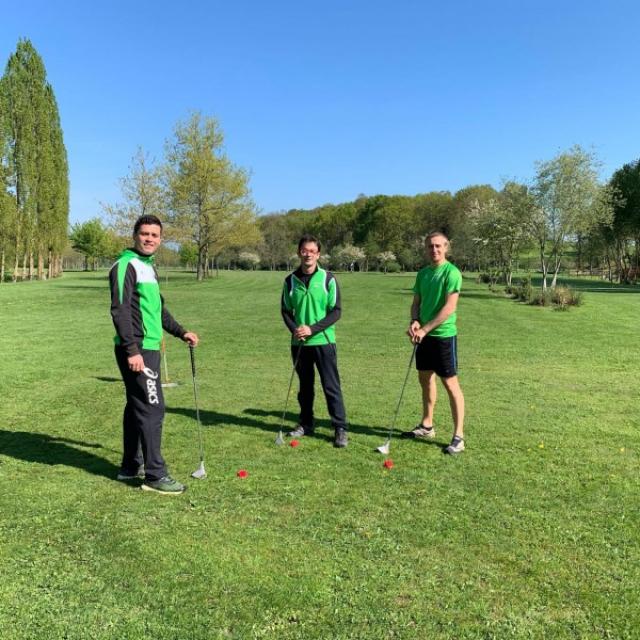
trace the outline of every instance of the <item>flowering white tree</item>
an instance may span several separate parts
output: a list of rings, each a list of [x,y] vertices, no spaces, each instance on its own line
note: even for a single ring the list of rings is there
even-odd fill
[[[385,251],[377,254],[377,259],[383,269],[384,273],[386,273],[388,264],[396,261],[396,256],[393,252],[389,251]]]
[[[256,253],[248,251],[243,251],[238,254],[239,261],[241,265],[253,270],[260,264],[260,257]]]
[[[338,265],[343,268],[352,271],[354,270],[354,265],[366,259],[366,255],[363,249],[350,244],[347,244],[336,253],[335,258]]]

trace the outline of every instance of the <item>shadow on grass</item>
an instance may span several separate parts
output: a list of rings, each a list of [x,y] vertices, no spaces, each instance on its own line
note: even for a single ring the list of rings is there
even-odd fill
[[[482,299],[492,298],[492,301],[498,299],[496,300],[504,299],[506,302],[512,299],[500,291],[493,292],[487,288],[486,291],[465,291],[463,290],[460,294],[460,298],[461,300],[473,298]]]
[[[40,433],[0,430],[0,454],[27,462],[51,465],[63,465],[78,468],[94,475],[102,476],[115,480],[119,467],[113,464],[104,458],[77,447],[103,449],[102,445],[62,438]]]
[[[378,436],[386,440],[389,435],[388,427],[373,427],[349,423],[349,434],[361,434]],[[402,440],[403,443],[425,444],[437,447],[444,453],[449,443],[444,443],[433,440],[423,439],[400,438],[401,430],[395,429],[392,434],[392,441],[395,442]],[[282,414],[274,411],[267,411],[260,409],[255,409],[249,408],[244,410],[244,413],[252,415],[277,418],[278,423]],[[330,435],[332,430],[330,421],[325,419],[316,420],[316,427],[325,428],[329,430]],[[333,437],[324,433],[315,432],[314,437],[329,441],[333,441]],[[294,426],[297,416],[292,416],[290,421],[285,422],[285,430],[289,429],[288,425]],[[277,427],[269,430],[275,432],[279,431]]]
[[[228,414],[207,410],[200,410],[201,423],[205,427],[221,424],[258,429],[274,434],[278,434],[282,412],[250,408],[245,408],[241,415]],[[380,427],[350,423],[349,422],[349,432],[384,437],[388,434],[388,427],[380,426]],[[328,434],[316,432],[315,437],[329,441],[333,441],[333,431],[330,421],[326,419],[320,419],[316,421],[316,428],[326,429]],[[196,413],[195,409],[179,407],[167,407],[165,412],[189,417],[196,421]],[[299,415],[287,411],[282,431],[288,431],[294,429]],[[399,436],[399,431],[394,433],[394,437]]]
[[[109,377],[103,376],[95,376],[94,378],[97,380],[104,382],[122,382],[122,378]]]

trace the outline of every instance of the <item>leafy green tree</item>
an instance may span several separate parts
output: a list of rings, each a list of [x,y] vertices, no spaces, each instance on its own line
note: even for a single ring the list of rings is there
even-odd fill
[[[78,223],[72,226],[70,237],[73,249],[81,253],[85,256],[85,271],[91,270],[97,270],[97,266],[99,258],[109,256],[113,250],[112,237],[99,218],[95,218],[83,223]]]
[[[615,171],[609,182],[609,187],[613,196],[613,217],[609,230],[600,230],[602,238],[607,240],[605,245],[607,256],[614,261],[619,280],[624,281],[637,280],[640,269],[640,159],[627,164]]]
[[[155,163],[140,146],[131,160],[128,173],[125,177],[120,179],[120,186],[124,201],[116,204],[102,203],[102,207],[110,222],[110,226],[121,236],[130,236],[136,220],[143,215],[154,215],[163,220],[167,217],[167,196],[163,184],[163,168]],[[171,239],[171,228],[165,230],[164,236]]]
[[[413,200],[414,211],[413,216],[414,217],[413,226],[415,237],[424,237],[429,233],[436,230],[447,231],[450,233],[456,229],[450,228],[454,217],[454,200],[452,195],[448,192],[431,192],[424,194],[418,194]]]
[[[416,233],[414,226],[414,208],[412,199],[404,196],[376,196],[368,199],[360,209],[354,235],[354,242],[362,246],[373,241],[379,247],[379,251],[389,251],[400,252],[410,238],[414,237]]]
[[[313,230],[315,234],[321,241],[324,249],[330,250],[337,245],[341,245],[348,244],[353,242],[353,230],[357,216],[357,211],[354,203],[346,203],[337,205],[326,205],[316,210],[315,213],[316,218]]]
[[[250,196],[248,175],[246,171],[233,165],[224,152],[222,131],[216,118],[204,117],[196,111],[186,122],[177,123],[173,140],[167,143],[167,162],[166,175],[176,240],[194,242],[198,249],[197,278],[201,280],[208,275],[210,260],[229,248],[257,245],[261,239],[255,216],[255,206]]]
[[[514,264],[519,254],[531,241],[531,224],[536,211],[536,203],[529,189],[524,185],[508,181],[496,198],[488,200],[483,203],[475,202],[468,211],[468,219],[473,228],[474,238],[477,247],[482,250],[488,263],[499,277],[501,275],[507,285],[511,285]]]
[[[454,194],[449,216],[442,226],[435,230],[440,230],[446,233],[451,242],[450,257],[459,266],[476,270],[481,270],[483,255],[479,248],[473,229],[473,225],[469,220],[479,208],[483,208],[486,204],[497,199],[498,193],[491,185],[472,185],[459,190]]]
[[[5,275],[7,255],[11,255],[14,227],[16,215],[15,204],[15,199],[7,191],[2,188],[0,180],[0,284],[5,281]],[[0,166],[0,175],[2,172],[2,166]]]
[[[196,244],[192,242],[184,242],[180,247],[179,253],[181,265],[188,268],[193,268],[197,265],[198,255],[198,249]]]
[[[270,270],[275,270],[279,266],[287,263],[288,258],[295,246],[296,240],[292,229],[285,215],[275,213],[268,215],[262,216],[258,218],[258,224],[263,239],[260,245],[259,250],[260,255],[263,262],[269,265]]]

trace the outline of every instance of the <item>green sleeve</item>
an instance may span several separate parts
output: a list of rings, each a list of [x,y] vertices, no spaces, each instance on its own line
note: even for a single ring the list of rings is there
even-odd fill
[[[420,295],[420,291],[419,287],[420,283],[420,272],[417,273],[414,285],[412,290],[414,294],[419,295]]]
[[[450,270],[447,280],[446,291],[447,294],[455,293],[459,293],[461,289],[462,282],[462,278],[461,273],[458,269]]]

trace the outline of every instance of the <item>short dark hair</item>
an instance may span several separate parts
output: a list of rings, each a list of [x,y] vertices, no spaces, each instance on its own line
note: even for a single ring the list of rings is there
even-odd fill
[[[156,225],[163,229],[162,223],[158,217],[154,215],[141,215],[136,221],[134,225],[133,234],[137,233],[142,225]]]
[[[317,237],[310,234],[304,234],[300,239],[298,243],[298,252],[301,250],[303,245],[307,243],[316,243],[319,252],[321,249],[321,244]]]

